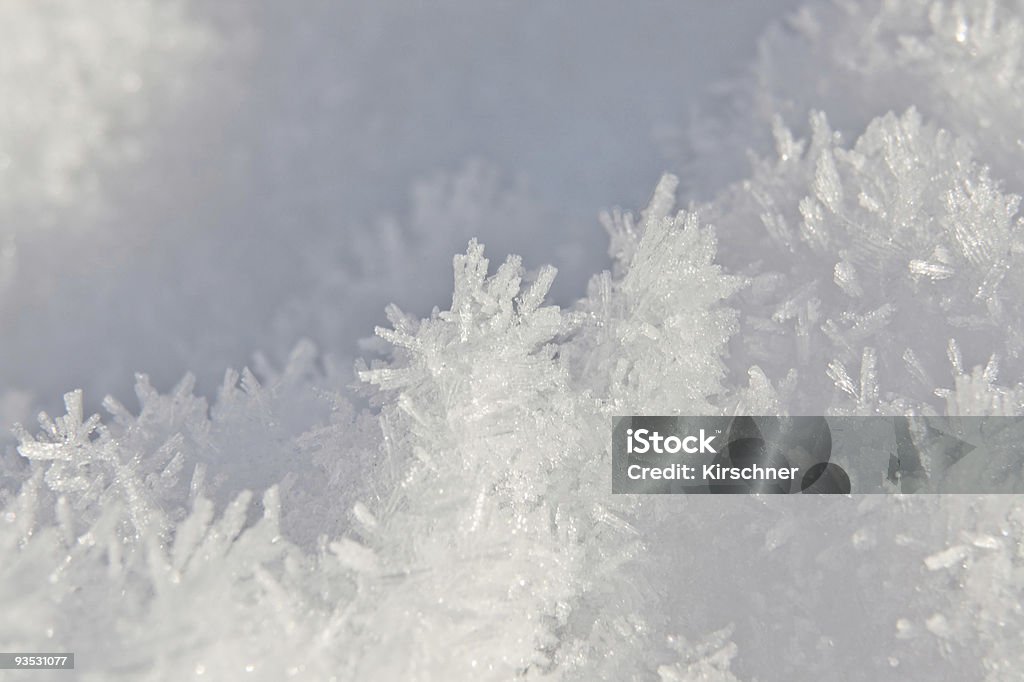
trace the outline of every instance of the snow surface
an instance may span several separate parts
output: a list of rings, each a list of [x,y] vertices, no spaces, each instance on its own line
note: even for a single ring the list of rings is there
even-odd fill
[[[120,1],[0,0],[0,78],[8,94],[0,116],[0,421],[16,425],[0,460],[0,651],[76,651],[79,680],[383,679],[778,680],[1023,679],[1021,591],[1023,507],[1014,496],[644,498],[609,494],[612,414],[1021,414],[1024,410],[1024,245],[1018,195],[1024,181],[1024,3],[1013,0],[839,0],[809,4],[769,27],[798,2],[524,4]]]

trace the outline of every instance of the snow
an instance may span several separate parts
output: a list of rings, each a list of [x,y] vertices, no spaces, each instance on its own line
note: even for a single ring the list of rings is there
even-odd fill
[[[569,680],[1012,679],[1020,675],[1022,506],[1014,496],[694,497],[610,495],[612,416],[624,414],[1020,414],[1024,411],[1021,213],[1022,5],[1014,0],[817,2],[764,29],[796,2],[569,7],[324,3],[183,4],[170,0],[105,3],[87,13],[72,2],[0,0],[1,79],[18,100],[0,114],[0,260],[0,422],[17,423],[0,459],[0,650],[77,652],[80,679],[562,679]]]

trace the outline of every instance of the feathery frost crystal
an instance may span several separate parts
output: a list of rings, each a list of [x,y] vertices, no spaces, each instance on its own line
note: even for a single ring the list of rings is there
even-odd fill
[[[421,319],[391,305],[352,382],[304,340],[281,368],[257,355],[252,370],[229,371],[212,403],[197,394],[191,374],[165,395],[139,374],[136,412],[108,397],[104,417],[88,415],[81,390],[66,394],[64,416],[39,415],[38,428],[21,427],[0,461],[0,651],[75,651],[84,680],[439,680],[460,679],[730,681],[834,678],[845,670],[851,679],[1015,679],[1021,675],[1023,505],[1011,496],[816,498],[611,496],[611,416],[618,414],[1024,414],[1024,244],[1019,192],[1024,191],[1023,4],[1009,0],[838,0],[810,5],[764,37],[752,75],[732,92],[735,114],[723,116],[695,155],[705,181],[685,184],[666,174],[639,216],[615,208],[600,217],[610,237],[611,268],[592,277],[585,297],[564,308],[549,303],[555,268],[510,257],[493,269],[476,239],[455,259],[452,304]],[[352,254],[398,253],[386,272],[403,278],[400,262],[434,247],[430,226],[445,222],[461,240],[494,215],[539,235],[548,228],[525,197],[501,192],[493,169],[474,165],[418,195],[408,230],[392,225]],[[307,255],[316,295],[287,301],[275,319],[283,336],[304,324],[332,330],[333,314],[371,290],[314,248]],[[26,200],[57,201],[94,143],[55,135],[32,171],[0,192],[0,214]],[[166,10],[156,2],[132,4],[146,27]],[[0,410],[23,413],[31,398],[8,390]],[[24,123],[15,111],[0,121],[0,138]],[[735,152],[751,149],[752,167],[740,171]],[[136,84],[125,74],[99,90]],[[0,16],[25,11],[0,1]],[[98,112],[86,124],[107,126]]]

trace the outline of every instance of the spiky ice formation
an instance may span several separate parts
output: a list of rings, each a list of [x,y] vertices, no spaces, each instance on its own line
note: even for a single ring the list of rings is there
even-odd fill
[[[621,412],[731,414],[735,412],[1020,414],[1022,408],[1020,236],[1015,115],[1020,109],[1013,3],[896,2],[824,5],[799,15],[795,25],[805,42],[767,43],[769,50],[791,48],[844,85],[816,100],[781,71],[762,80],[769,92],[759,130],[774,120],[776,152],[756,162],[751,176],[690,211],[675,213],[676,179],[665,176],[643,214],[608,213],[614,269],[594,277],[587,296],[567,311],[545,304],[554,269],[527,270],[513,257],[492,272],[477,242],[456,259],[453,304],[423,320],[390,309],[391,329],[379,331],[387,357],[359,370],[373,408],[361,413],[327,388],[310,347],[302,343],[285,369],[230,372],[213,407],[194,395],[189,379],[164,396],[139,379],[139,414],[108,400],[111,419],[86,418],[79,392],[66,396],[66,417],[42,418],[38,435],[20,432],[20,459],[5,457],[6,497],[0,522],[0,591],[11,616],[0,621],[0,649],[60,648],[82,652],[82,679],[656,679],[669,680],[820,679],[841,670],[873,679],[914,675],[1003,680],[1019,671],[1021,505],[1010,498],[642,500],[610,496],[609,417]],[[843,109],[844,97],[889,82],[863,110]],[[994,79],[994,98],[961,88]],[[842,116],[849,143],[828,122]],[[859,43],[852,30],[874,27]],[[792,132],[806,117],[809,134]]]
[[[758,56],[746,77],[732,84],[692,128],[688,153],[678,159],[690,169],[688,177],[704,196],[715,194],[724,181],[735,181],[747,176],[749,149],[765,154],[772,145],[770,126],[777,116],[800,136],[810,135],[807,113],[814,110],[826,112],[832,125],[847,136],[858,136],[877,117],[915,107],[925,119],[964,139],[1012,190],[1019,193],[1024,185],[1021,111],[1024,103],[1023,5],[1017,0],[831,0],[806,4],[785,21],[769,28],[759,42]]]
[[[974,158],[967,143],[925,121],[913,108],[900,116],[891,114],[875,119],[854,144],[846,147],[821,113],[813,115],[811,140],[797,140],[778,122],[776,155],[757,164],[752,178],[733,187],[704,211],[721,229],[725,263],[751,276],[751,285],[737,297],[744,325],[732,357],[735,372],[757,365],[775,382],[793,375],[800,386],[787,409],[808,412],[825,405],[864,412],[942,409],[940,398],[953,388],[954,379],[981,365],[983,379],[995,387],[1000,366],[1011,380],[1004,390],[1011,390],[1019,377],[1024,312],[1019,305],[1021,245],[1020,197],[1007,193]]]
[[[380,390],[379,434],[337,447],[361,429],[340,399],[316,392],[309,348],[301,345],[283,373],[268,370],[265,387],[250,372],[228,374],[219,399],[209,411],[187,379],[169,396],[160,396],[140,377],[138,417],[109,400],[113,423],[83,417],[81,393],[68,394],[65,418],[41,417],[42,434],[21,433],[20,454],[34,464],[22,489],[9,503],[4,538],[13,558],[6,567],[13,605],[45,600],[50,606],[7,633],[6,643],[27,643],[42,632],[58,646],[110,653],[130,647],[134,657],[120,666],[83,666],[87,678],[253,675],[256,679],[279,679],[282,671],[324,680],[331,669],[343,678],[494,679],[542,675],[580,679],[648,674],[676,675],[695,666],[724,671],[732,654],[718,653],[713,663],[700,663],[688,647],[661,645],[642,613],[655,607],[655,594],[642,581],[622,580],[621,571],[643,551],[631,519],[643,514],[637,500],[610,497],[609,441],[601,434],[634,385],[654,386],[652,362],[678,367],[677,356],[622,365],[614,380],[587,388],[560,353],[596,327],[680,333],[672,314],[665,321],[655,308],[636,321],[628,306],[588,304],[572,315],[542,304],[555,270],[526,273],[514,257],[488,277],[488,263],[475,241],[455,262],[456,284],[451,309],[420,321],[391,309],[393,328],[378,333],[396,347],[393,361],[360,374]],[[617,277],[603,276],[616,296],[647,296],[656,286],[652,277],[667,257],[681,268],[672,290],[681,295],[702,278],[715,278],[712,243],[690,215],[670,217],[672,181],[668,179],[632,240],[637,254]],[[344,518],[336,540],[306,538],[302,548],[282,537],[278,486],[264,496],[262,522],[250,512],[252,494],[239,485],[266,485],[281,475],[267,449],[297,453],[283,486],[297,537],[310,525],[326,530],[332,517]],[[736,284],[724,277],[717,294],[684,306],[696,319],[716,319],[714,309]],[[597,336],[587,344],[600,361],[624,352],[618,334]],[[41,573],[47,556],[67,553],[67,560],[44,582],[22,590],[19,583]],[[122,595],[98,631],[83,624],[115,592]],[[693,400],[707,401],[711,384],[686,392]],[[92,573],[102,577],[94,590],[77,591]],[[167,642],[182,639],[190,644],[168,655]],[[331,487],[344,473],[359,480],[345,480],[334,498]],[[628,398],[636,406],[660,399],[655,395]],[[705,353],[710,363],[720,349],[710,345]],[[317,487],[317,472],[334,472]]]

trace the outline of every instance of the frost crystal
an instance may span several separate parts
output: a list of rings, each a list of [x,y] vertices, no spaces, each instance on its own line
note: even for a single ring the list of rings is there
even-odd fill
[[[571,332],[577,323],[543,301],[555,273],[550,267],[526,274],[516,257],[508,260],[490,277],[482,247],[472,241],[466,255],[455,257],[455,288],[451,308],[418,323],[391,309],[392,328],[377,333],[396,347],[394,363],[360,372],[361,379],[377,385],[390,397],[381,414],[387,469],[402,493],[374,513],[368,548],[349,542],[340,548],[346,561],[362,564],[370,554],[383,565],[364,577],[367,590],[358,596],[362,615],[355,658],[360,673],[380,672],[379,660],[404,642],[417,642],[417,656],[389,662],[392,676],[421,675],[504,679],[513,675],[556,671],[587,636],[587,614],[610,607],[594,596],[604,574],[636,552],[634,533],[608,495],[608,455],[599,424],[606,423],[592,401],[570,389],[568,372],[557,356],[557,338]],[[424,614],[411,620],[401,615],[408,612]]]
[[[752,77],[732,95],[744,111],[711,128],[707,178],[748,176],[724,187],[685,187],[707,195],[678,212],[679,179],[666,174],[639,215],[616,209],[603,214],[613,266],[592,278],[585,297],[564,308],[550,304],[554,267],[527,268],[513,255],[493,270],[475,238],[455,260],[452,304],[421,319],[391,306],[349,393],[337,364],[303,340],[280,367],[258,354],[250,369],[228,371],[214,400],[199,397],[192,374],[165,394],[139,374],[136,411],[108,397],[105,418],[89,415],[82,391],[65,394],[64,416],[41,415],[0,458],[0,651],[77,651],[82,679],[660,680],[835,679],[843,671],[869,678],[1014,679],[1020,675],[1022,508],[1014,496],[841,499],[653,499],[611,495],[611,423],[613,414],[795,414],[1024,415],[1024,248],[1019,192],[1024,191],[1021,3],[1010,0],[874,0],[810,5],[765,38]],[[463,240],[491,219],[543,233],[543,217],[484,166],[472,165],[415,191],[407,222],[383,221],[367,241],[304,254],[315,295],[288,301],[275,319],[282,337],[305,325],[340,336],[335,310],[376,296],[353,271],[332,269],[346,258],[382,266],[405,289],[420,283],[403,265],[422,251],[430,259],[446,249],[434,228]],[[37,168],[0,190],[0,213],[40,191],[45,205],[58,201],[103,135],[53,141]],[[91,19],[45,28],[44,9],[0,4],[0,18],[26,15],[31,37],[14,59],[35,59],[37,43],[86,52],[70,62],[94,65]],[[34,397],[6,388],[0,396],[0,419],[25,419]],[[163,11],[142,3],[123,16],[147,36]],[[76,99],[82,124],[101,130],[117,117]],[[15,106],[0,119],[0,145],[21,126],[30,124]],[[101,91],[140,86],[136,73],[105,73]],[[750,174],[731,168],[731,149],[754,149]],[[62,132],[67,112],[51,111]]]
[[[789,132],[778,131],[779,153],[757,164],[753,178],[728,191],[704,211],[721,229],[723,258],[755,276],[753,287],[741,295],[740,313],[747,323],[741,357],[780,379],[798,370],[801,401],[789,409],[807,411],[823,403],[843,407],[823,381],[829,375],[835,388],[855,399],[859,411],[936,407],[935,386],[920,379],[948,375],[947,344],[959,338],[975,364],[993,354],[1019,362],[1024,313],[1014,293],[1019,290],[1019,196],[1007,194],[973,158],[966,143],[927,123],[912,109],[898,117],[890,114],[875,120],[851,147],[844,147],[821,114],[811,116],[813,138],[793,146]],[[862,396],[845,372],[870,353],[872,361],[859,370],[873,383],[876,367],[886,368],[883,384]],[[910,367],[901,359],[913,357]]]
[[[651,203],[638,222],[635,217],[618,212],[601,217],[610,234],[616,274],[605,272],[591,280],[588,299],[580,303],[584,329],[570,345],[570,355],[576,357],[575,374],[591,388],[610,401],[610,413],[699,414],[713,409],[708,399],[720,392],[724,368],[722,357],[725,345],[736,329],[736,313],[721,303],[743,285],[742,277],[724,275],[715,260],[716,242],[714,231],[702,226],[694,213],[672,214],[677,179],[667,175],[659,183]]]

